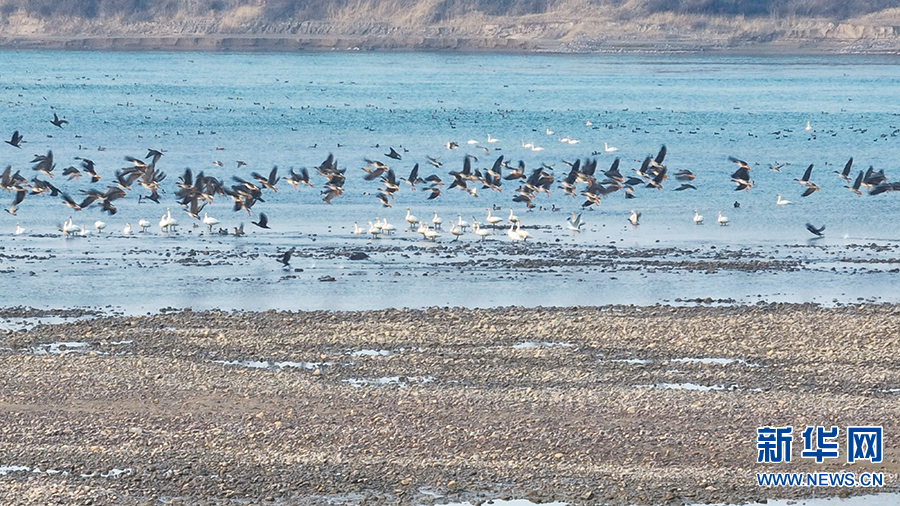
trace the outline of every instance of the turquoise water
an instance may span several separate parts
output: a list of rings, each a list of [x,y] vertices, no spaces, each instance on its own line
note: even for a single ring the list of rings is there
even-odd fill
[[[854,174],[871,166],[884,170],[889,181],[900,179],[894,164],[900,153],[900,71],[895,59],[862,57],[756,58],[751,57],[556,55],[115,53],[0,51],[3,140],[18,129],[25,139],[21,149],[0,144],[0,160],[32,178],[32,156],[53,150],[57,167],[53,183],[80,201],[80,190],[105,187],[127,156],[143,157],[149,147],[165,152],[157,167],[166,173],[161,204],[138,203],[139,187],[117,202],[118,213],[111,217],[94,207],[75,213],[53,197],[27,196],[16,216],[0,215],[0,233],[7,235],[5,304],[45,305],[117,304],[139,309],[171,304],[248,309],[449,305],[566,305],[574,303],[650,303],[695,297],[828,302],[893,299],[892,247],[900,235],[897,194],[853,196],[834,172],[853,156]],[[618,276],[572,267],[561,274],[609,285],[603,292],[545,281],[541,293],[520,290],[522,272],[491,264],[486,275],[452,276],[453,266],[434,267],[455,258],[485,263],[512,253],[503,229],[476,252],[459,249],[446,229],[437,247],[408,232],[373,241],[350,234],[354,221],[365,228],[379,216],[402,229],[407,207],[427,222],[436,211],[446,222],[459,215],[483,220],[492,205],[504,219],[512,208],[545,246],[533,255],[550,259],[559,247],[688,248],[698,258],[713,247],[780,259],[802,254],[813,272],[627,273]],[[461,169],[465,153],[479,157],[474,168],[487,169],[499,155],[530,170],[547,163],[558,180],[569,171],[565,162],[595,158],[603,171],[619,156],[625,176],[666,144],[668,171],[693,170],[697,190],[673,191],[680,183],[670,177],[662,190],[638,188],[630,201],[619,190],[583,216],[589,225],[575,237],[565,229],[565,219],[583,203],[556,189],[535,199],[533,212],[512,201],[516,184],[505,180],[502,193],[479,189],[479,198],[446,187],[435,201],[403,184],[388,210],[374,198],[379,184],[362,180],[365,158],[388,162],[401,178],[418,162],[421,175],[436,174],[449,183],[449,171]],[[244,222],[251,238],[204,236],[174,199],[175,183],[186,167],[226,180],[270,171],[309,168],[315,188],[291,189],[284,181],[253,208],[253,216],[233,211],[228,197],[219,197],[204,209],[229,230]],[[879,258],[878,271],[861,282],[855,271],[842,276],[827,273],[851,245],[875,243],[888,250],[857,250],[860,260]],[[326,206],[319,193],[325,182],[313,169],[332,153],[347,176],[344,194]],[[245,251],[248,257],[204,269],[171,263],[183,250],[212,248],[225,257]],[[419,249],[429,260],[385,253],[365,263],[350,263],[333,252],[374,247]],[[102,181],[65,181],[59,173],[79,156],[94,160]],[[109,223],[103,234],[85,239],[64,239],[56,225],[71,216],[75,224]],[[732,155],[750,163],[754,187],[748,192],[734,192]],[[796,181],[810,163],[820,191],[805,199]],[[156,223],[168,207],[182,224],[180,233],[162,235]],[[290,267],[305,269],[289,278],[274,257],[292,246],[300,250]],[[416,276],[435,268],[442,281],[411,279],[398,284],[394,261]],[[154,225],[147,233],[124,239],[119,231],[143,217]],[[826,225],[825,238],[812,242],[806,224]],[[270,231],[250,226],[260,212],[268,214]],[[252,280],[266,288],[246,297],[247,284],[226,279]],[[317,296],[287,301],[284,295],[300,288]],[[641,213],[641,225],[634,229],[626,220],[632,208]],[[98,279],[116,293],[79,287]],[[54,112],[70,121],[60,129],[49,123]],[[400,162],[384,157],[391,146],[403,154]],[[728,228],[715,225],[720,211],[731,220]],[[316,276],[336,274],[338,281],[322,285]],[[693,224],[694,209],[706,218],[703,227]],[[157,268],[134,257],[161,258]],[[18,222],[28,231],[22,236],[11,237]],[[340,277],[346,271],[363,272],[351,281]],[[428,155],[444,163],[437,169],[427,164]],[[538,152],[521,146],[524,142],[545,148]],[[447,141],[459,142],[460,149],[446,150]],[[792,205],[775,205],[778,193]],[[206,280],[211,288],[200,289],[195,278]],[[769,164],[785,164],[778,173],[768,169]],[[607,154],[604,143],[619,149]]]

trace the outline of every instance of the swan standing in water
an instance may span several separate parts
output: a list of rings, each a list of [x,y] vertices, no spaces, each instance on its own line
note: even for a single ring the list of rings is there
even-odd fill
[[[533,237],[527,230],[521,229],[521,226],[520,222],[516,224],[516,228],[515,233],[520,236],[523,241],[528,241],[526,240]]]
[[[514,209],[510,208],[510,214],[507,220],[511,223],[517,223],[519,222],[519,218],[515,215],[514,216],[513,210]]]
[[[456,223],[451,221],[451,226],[450,233],[454,236],[454,240],[457,240],[460,236],[464,234],[464,231],[456,226]]]
[[[419,221],[417,217],[413,215],[411,215],[411,211],[409,207],[407,209],[407,213],[405,219],[409,224],[409,229],[412,230],[415,225],[419,223]]]
[[[481,228],[473,216],[472,218],[473,222],[473,229],[474,233],[480,237],[482,241],[485,240],[488,235],[493,235],[491,231]]]
[[[488,213],[486,220],[491,226],[494,226],[501,221],[502,221],[502,218],[495,216],[492,215],[492,210],[489,208],[487,209]]]
[[[145,232],[147,228],[151,227],[151,223],[146,219],[140,219],[138,223],[138,225],[142,228],[141,232]]]
[[[464,230],[469,226],[469,223],[465,221],[461,218],[461,214],[458,215],[458,220],[457,225],[458,227]]]
[[[20,235],[24,234],[25,230],[23,227],[22,228],[18,222],[16,225],[16,228],[14,232],[14,235]]]
[[[719,211],[718,214],[717,222],[722,226],[727,226],[729,221],[728,217],[723,216],[721,211]]]
[[[519,236],[514,229],[514,223],[511,223],[509,228],[507,231],[507,236],[514,242],[521,241],[522,237]]]
[[[132,228],[130,223],[126,223],[125,226],[122,231],[123,235],[131,235],[132,231]]]
[[[371,236],[372,234],[373,239],[378,237],[377,236],[381,233],[381,230],[370,221],[369,223],[368,221],[369,227],[368,232]]]
[[[218,224],[219,220],[216,219],[208,216],[208,213],[204,213],[204,219],[203,217],[202,223],[208,226],[210,233],[212,232],[212,228],[213,226]]]
[[[694,223],[699,225],[703,223],[703,216],[699,214],[697,210],[695,210],[695,215],[694,213],[693,219]]]

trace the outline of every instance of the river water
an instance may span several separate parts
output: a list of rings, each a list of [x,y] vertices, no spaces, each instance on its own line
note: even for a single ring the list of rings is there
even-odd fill
[[[123,53],[0,51],[3,140],[17,130],[24,138],[21,148],[0,144],[0,161],[31,179],[34,155],[54,152],[54,185],[81,201],[83,189],[104,189],[127,156],[143,158],[151,148],[164,152],[156,167],[166,174],[159,204],[137,200],[150,192],[135,185],[111,217],[96,205],[74,212],[57,197],[27,196],[14,216],[1,212],[0,304],[40,307],[111,306],[130,312],[155,311],[163,307],[242,309],[365,309],[387,307],[692,303],[814,302],[823,304],[900,301],[897,290],[898,195],[854,196],[836,174],[852,156],[852,176],[872,166],[893,182],[900,148],[900,72],[896,59],[852,56],[763,58],[712,56],[505,55],[324,53],[302,54]],[[558,181],[568,173],[567,161],[596,159],[602,172],[618,157],[625,176],[665,145],[669,177],[661,190],[636,187],[631,200],[620,190],[588,209],[553,184],[549,195],[536,196],[533,210],[513,201],[519,182],[503,181],[502,193],[480,188],[477,198],[445,184],[437,200],[402,183],[388,209],[375,198],[380,183],[363,179],[367,159],[385,162],[402,178],[418,163],[421,176],[436,174],[446,183],[471,154],[474,168],[485,170],[501,155],[513,165],[522,160],[528,173],[544,164]],[[232,175],[251,180],[251,171],[266,174],[277,165],[279,177],[306,167],[314,187],[295,190],[282,181],[247,213],[233,211],[230,197],[219,196],[202,210],[220,221],[213,232],[183,212],[173,192],[185,168],[233,183]],[[456,241],[449,231],[450,220],[484,221],[488,209],[505,220],[512,210],[535,238],[513,245],[503,227],[482,243],[470,230]],[[332,153],[345,173],[344,194],[325,205],[320,194],[326,181],[315,170]],[[407,209],[427,223],[436,213],[445,220],[441,237],[433,242],[405,229]],[[101,181],[66,180],[60,172],[80,157],[94,160]],[[749,192],[733,190],[731,155],[749,162],[754,186]],[[380,217],[400,229],[392,236],[372,239],[364,233]],[[819,191],[805,198],[797,181],[810,163]],[[69,218],[93,233],[88,237],[64,237],[57,226]],[[696,189],[677,191],[676,170],[692,170]],[[157,224],[168,207],[180,223],[176,232],[162,232]],[[565,228],[571,212],[581,213],[586,224],[578,235]],[[135,228],[142,217],[153,224],[145,233],[121,234],[126,221]],[[247,236],[217,235],[218,228],[229,231],[243,223]],[[807,222],[826,228],[822,239],[805,230]],[[268,215],[270,230],[253,226],[260,213]],[[632,209],[642,214],[637,228],[626,221]],[[69,122],[60,128],[49,123],[55,113]],[[276,259],[294,247],[289,267]],[[350,252],[365,252],[367,260],[349,260]],[[703,226],[693,223],[694,210],[705,217]],[[720,212],[730,220],[727,227],[715,223]],[[108,225],[100,234],[93,228],[97,219]],[[775,205],[778,193],[792,204]],[[393,147],[403,159],[385,157]],[[354,221],[365,230],[352,235]],[[12,235],[18,223],[26,233]]]

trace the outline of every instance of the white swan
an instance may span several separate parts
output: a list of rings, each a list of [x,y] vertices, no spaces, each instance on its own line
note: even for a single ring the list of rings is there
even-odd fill
[[[723,216],[721,211],[719,211],[718,214],[717,222],[722,226],[727,226],[728,224],[729,219],[727,217]]]
[[[151,227],[151,223],[146,219],[140,219],[138,223],[138,225],[142,228],[142,232],[145,232],[147,228]]]
[[[513,214],[513,210],[514,209],[510,208],[510,214],[508,218],[508,221],[511,223],[517,223],[519,222],[519,218]]]
[[[546,130],[546,135],[552,135],[554,132],[549,129],[549,127],[547,127]]]
[[[14,235],[20,235],[24,234],[25,230],[23,227],[22,228],[18,222],[16,225],[16,228],[14,232]]]
[[[371,222],[368,222],[369,226],[368,233],[374,237],[372,238],[376,238],[380,233],[381,235],[381,230],[370,221]]]
[[[499,141],[499,140],[500,139],[492,138],[490,134],[487,134],[487,142],[490,143],[495,143]]]
[[[388,223],[386,219],[384,219],[384,220],[381,224],[381,229],[384,234],[388,235],[392,234],[396,231],[396,227],[393,225]]]
[[[614,152],[618,151],[618,148],[610,146],[605,142],[604,143],[604,151],[607,152]]]
[[[419,221],[417,217],[411,214],[410,208],[407,208],[407,213],[405,219],[409,224],[411,230],[414,225],[418,223]]]
[[[522,238],[514,229],[514,224],[511,223],[509,228],[507,231],[507,236],[514,242],[523,240],[522,239]]]
[[[516,228],[515,233],[520,236],[523,241],[525,241],[528,239],[533,237],[527,230],[521,229],[521,225],[520,222],[516,224]]]
[[[521,138],[521,146],[524,148],[533,148],[534,146],[533,142],[525,143],[523,138],[522,140]]]
[[[487,222],[493,226],[502,221],[502,218],[495,216],[492,215],[492,212],[490,208],[487,209],[488,213],[486,220]]]
[[[784,205],[791,204],[791,201],[784,200],[782,199],[780,194],[777,194],[777,199],[776,204],[779,205]]]
[[[458,215],[458,220],[457,225],[458,227],[464,230],[469,226],[469,223],[465,221],[461,218],[461,214]]]
[[[106,228],[108,224],[100,220],[96,220],[98,221],[95,221],[94,225],[97,230],[98,234],[102,232],[102,230]]]
[[[473,230],[475,234],[482,238],[482,242],[488,235],[493,235],[491,231],[481,228],[477,222],[474,217],[472,217],[473,221]]]
[[[464,234],[464,230],[461,229],[457,227],[455,223],[451,221],[451,226],[450,233],[455,236],[454,240],[457,240],[460,236]]]
[[[433,215],[432,222],[433,224],[436,229],[441,229],[442,223],[443,223],[442,219],[438,216],[437,212],[434,212],[434,217]]]
[[[208,226],[210,232],[212,231],[212,227],[215,225],[219,224],[219,220],[215,218],[211,217],[208,216],[208,213],[204,213],[204,218],[202,219],[202,223]]]
[[[436,231],[432,229],[428,228],[425,232],[424,235],[426,239],[434,241],[435,240],[440,237],[440,234]]]
[[[695,213],[693,219],[694,223],[699,225],[703,223],[703,216],[699,214],[697,210],[695,210]]]
[[[63,223],[61,227],[61,231],[68,237],[72,234],[76,233],[80,230],[79,226],[73,224],[73,220],[70,216],[67,221]]]
[[[571,231],[577,233],[581,231],[581,227],[585,224],[581,219],[581,215],[576,215],[576,213],[572,212],[572,218],[566,220],[567,224],[567,228]]]
[[[123,235],[130,235],[132,232],[132,228],[130,223],[126,223],[124,228],[123,229]]]
[[[362,234],[362,230],[359,227],[357,222],[354,222],[354,227],[353,234],[356,235],[360,235]]]

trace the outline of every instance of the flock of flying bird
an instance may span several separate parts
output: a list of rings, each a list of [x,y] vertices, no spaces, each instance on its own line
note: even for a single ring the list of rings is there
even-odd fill
[[[639,188],[662,190],[670,174],[664,163],[668,148],[664,144],[655,156],[647,156],[633,174],[625,175],[620,171],[620,159],[616,158],[607,170],[600,171],[597,158],[564,162],[567,168],[564,176],[557,178],[551,165],[544,164],[528,172],[523,161],[514,164],[501,155],[488,166],[477,168],[478,158],[469,154],[464,155],[461,170],[449,170],[447,190],[457,189],[477,198],[480,191],[502,192],[503,185],[517,184],[511,201],[533,208],[538,197],[549,194],[555,183],[562,192],[574,198],[583,197],[582,208],[590,208],[616,192],[623,191],[625,198],[635,198],[635,190]],[[160,205],[162,186],[167,175],[156,166],[164,154],[161,150],[150,149],[144,158],[126,156],[127,166],[116,169],[104,189],[92,188],[78,190],[84,196],[77,200],[39,176],[54,177],[56,165],[52,151],[34,156],[31,169],[35,174],[30,180],[9,165],[0,176],[0,188],[15,195],[6,211],[14,217],[27,195],[55,196],[72,210],[79,211],[94,206],[111,215],[117,214],[115,201],[125,198],[137,185],[148,193],[138,196],[138,202],[149,201]],[[217,197],[230,197],[234,211],[245,211],[252,217],[252,209],[258,202],[265,202],[264,191],[278,192],[278,181],[284,180],[296,190],[302,185],[313,187],[308,169],[290,170],[288,175],[280,177],[276,166],[266,175],[253,171],[247,179],[234,175],[231,182],[187,168],[175,184],[174,197],[188,215],[208,227],[210,234],[219,221],[202,212]],[[437,173],[422,178],[417,162],[407,176],[398,178],[394,170],[381,160],[365,159],[363,181],[378,181],[379,187],[373,193],[383,207],[390,207],[403,182],[414,191],[419,187],[433,200],[442,195],[445,182]],[[852,177],[852,157],[841,171],[835,171],[853,194],[861,195],[864,187],[871,196],[900,189],[900,182],[888,182],[883,172],[870,168]],[[343,194],[347,168],[339,168],[336,158],[330,154],[314,170],[326,180],[321,191],[322,201],[330,203]],[[91,184],[103,180],[92,160],[76,156],[79,166],[70,165],[59,172],[69,180],[89,179]],[[753,189],[750,164],[733,156],[728,158],[739,167],[731,176],[736,191]],[[430,226],[412,216],[408,207],[406,220],[412,229],[432,240],[440,236],[441,224],[436,213]],[[473,216],[471,226],[475,234],[485,239],[502,220],[489,211],[483,227]],[[513,242],[532,238],[510,208],[508,236]],[[821,189],[812,179],[813,164],[795,181],[806,188],[800,197],[807,197]],[[682,169],[672,174],[680,184],[674,191],[695,190],[693,171]],[[374,237],[394,232],[391,224],[376,219],[365,232]],[[161,231],[173,230],[178,222],[168,208],[159,221]],[[460,216],[448,231],[457,239],[470,225]],[[59,227],[65,235],[86,233],[84,226],[76,227],[70,219]],[[573,213],[566,228],[578,233],[584,225],[580,214]],[[24,138],[17,130],[6,143],[21,150]],[[261,213],[254,225],[268,229],[268,217]],[[426,161],[435,170],[445,165],[440,160],[429,156]],[[50,122],[61,129],[68,121],[55,114]],[[392,147],[385,157],[399,161],[404,156]],[[638,227],[641,214],[632,210],[628,221]],[[820,237],[825,229],[807,224],[807,229]],[[704,219],[695,209],[693,221],[701,225]],[[143,231],[152,226],[145,218],[138,223]],[[719,212],[717,223],[727,225],[729,220]],[[609,153],[618,150],[604,143],[604,152]],[[235,235],[243,235],[243,224],[233,230]],[[460,147],[455,141],[444,146],[451,150]],[[99,219],[95,224],[98,231],[107,226]],[[790,204],[779,195],[776,205]],[[361,235],[364,231],[354,223],[354,233]],[[771,170],[779,172],[783,165],[770,165]],[[218,229],[219,234],[229,235],[228,229]],[[131,225],[126,223],[125,234],[131,233]],[[488,143],[499,142],[488,135]],[[16,234],[25,231],[17,225]],[[239,161],[238,169],[247,164]]]

